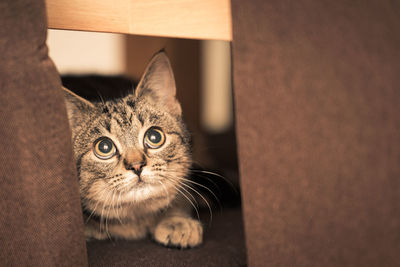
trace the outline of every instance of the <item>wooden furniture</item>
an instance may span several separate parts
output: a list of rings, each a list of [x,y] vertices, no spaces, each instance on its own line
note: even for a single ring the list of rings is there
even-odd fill
[[[93,0],[46,0],[49,28],[62,29],[92,31],[109,32],[144,35],[198,39],[215,39],[228,41],[232,40],[230,0],[172,0],[168,1],[156,0],[121,0],[117,1],[105,0],[101,1]]]

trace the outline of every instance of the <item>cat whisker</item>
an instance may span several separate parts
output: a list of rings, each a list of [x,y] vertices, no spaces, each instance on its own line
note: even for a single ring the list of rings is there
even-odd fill
[[[160,181],[157,181],[160,183],[167,195],[168,203],[170,203],[170,200],[169,193],[164,184]]]
[[[116,211],[117,218],[122,225],[123,223],[119,215],[119,211],[122,207],[120,200],[121,195],[122,193],[122,191],[119,191],[119,193],[117,201],[117,213]],[[118,209],[118,203],[120,207]]]
[[[182,189],[182,187],[178,187],[173,184],[169,178],[165,177],[163,178],[166,178],[177,191],[178,192],[188,200],[191,205],[192,205],[195,210],[198,220],[200,220],[200,217],[198,209],[191,199],[180,190],[180,188]],[[193,197],[190,193],[189,194]],[[187,191],[186,189],[185,191]]]
[[[108,226],[108,222],[109,214],[112,208],[113,209],[115,213],[114,198],[117,191],[113,189],[112,191],[113,193],[111,201],[110,201],[111,207],[109,207],[110,205],[107,205],[107,210],[108,208],[106,215],[106,222],[105,224],[106,232],[110,240],[111,240],[111,237],[109,233]]]
[[[96,201],[95,207],[94,208],[90,214],[85,222],[85,224],[87,224],[95,212],[95,211],[97,207],[100,202],[101,201]]]
[[[86,221],[86,225],[88,223],[90,219],[94,214],[100,201],[94,200],[95,202],[96,202],[95,206],[92,210],[91,214],[88,217]],[[97,194],[101,193],[103,193],[106,191],[104,190],[109,190],[109,188],[107,187],[102,188],[98,193],[97,191]],[[94,201],[91,199],[90,198],[89,202],[92,201]]]
[[[195,197],[189,192],[191,191],[189,191],[184,187],[183,187],[181,183],[178,183],[177,186],[183,190],[188,194],[189,194],[189,195],[194,202],[197,208],[199,208],[199,206],[197,202]]]
[[[189,192],[184,188],[180,187],[182,189],[187,193],[188,193],[191,198],[191,200],[193,200],[196,205],[197,209],[199,207],[195,197]],[[160,175],[160,176],[170,180],[171,181],[175,181],[173,177],[168,177],[164,175]],[[179,187],[179,182],[178,185]]]
[[[190,174],[194,176],[192,177],[197,177],[202,179],[206,179],[208,181],[213,184],[213,186],[217,189],[219,194],[222,194],[220,187],[211,179],[210,178],[200,174],[196,173],[192,173]]]
[[[107,197],[104,202],[103,205],[100,217],[100,234],[102,231],[102,225],[104,222],[103,213],[110,194],[114,192],[112,191],[110,191],[108,195],[107,193]],[[105,225],[105,229],[104,229],[109,238],[111,239],[111,238],[107,230],[107,221],[106,219]]]
[[[112,207],[113,210],[116,215],[115,205],[114,198],[117,192],[118,191],[114,190],[113,196],[111,201],[111,208],[110,209],[109,207],[109,212],[111,210]],[[107,218],[108,216],[108,214],[110,213],[107,213]]]
[[[217,202],[220,210],[222,210],[222,206],[220,201],[219,199],[211,189],[201,184],[184,177],[181,177],[182,181],[178,181],[180,185],[180,188],[185,189],[181,187],[184,186],[188,188],[197,194],[205,203],[208,208],[210,215],[210,226],[211,224],[213,219],[212,210],[211,206],[208,200],[197,190],[194,187],[187,184],[184,182],[187,182],[205,189],[212,194],[215,199]],[[166,178],[167,178],[171,180],[176,180],[175,178],[171,177],[167,177],[164,175],[159,175]],[[186,189],[185,192],[189,193],[191,195]],[[216,183],[215,186],[217,186]],[[184,174],[183,172],[182,175]]]
[[[219,174],[214,172],[201,170],[192,169],[189,171],[196,173],[201,173],[211,175],[215,177],[218,177],[222,179],[230,185],[233,190],[237,193],[238,193],[236,188],[230,180],[223,176]]]
[[[219,174],[214,172],[202,170],[192,169],[190,171],[194,172],[203,173],[219,177],[225,180],[225,181],[230,182],[227,178]]]
[[[191,183],[196,185],[205,189],[212,194],[215,199],[218,203],[218,205],[221,211],[222,209],[221,203],[219,199],[211,189],[199,183],[198,183],[186,178],[182,178],[183,181]],[[213,184],[216,186],[218,186],[215,183]]]
[[[214,198],[218,203],[220,210],[222,210],[222,206],[220,200],[210,188],[204,185],[191,180],[192,179],[190,179],[183,177],[182,179],[188,182],[196,185],[205,189],[212,194]],[[203,179],[205,179],[212,183],[215,188],[217,189],[220,194],[222,194],[222,193],[219,187],[213,180],[208,177],[205,176],[198,173],[193,173],[191,174],[195,176],[193,177],[199,177]],[[186,173],[181,173],[182,176],[186,175],[184,174]]]
[[[195,189],[191,186],[186,184],[183,182],[179,182],[181,185],[185,186],[193,191],[201,197],[206,204],[209,210],[210,216],[210,221],[209,226],[211,226],[213,218],[211,206],[210,205],[204,196],[203,196]]]

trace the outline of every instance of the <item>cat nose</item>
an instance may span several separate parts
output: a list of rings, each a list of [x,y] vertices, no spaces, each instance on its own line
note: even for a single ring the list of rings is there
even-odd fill
[[[138,151],[136,150],[132,150],[134,151],[129,151],[126,155],[124,161],[124,165],[127,170],[132,170],[135,174],[140,175],[144,166],[146,165],[146,161],[144,155]]]
[[[125,160],[124,163],[126,169],[128,170],[132,170],[135,174],[140,175],[142,171],[143,167],[147,164],[144,161],[140,162],[133,162],[131,163]]]
[[[133,169],[131,169],[133,172],[139,176],[141,173],[144,165],[145,165],[142,161],[141,163],[135,164],[133,165]]]

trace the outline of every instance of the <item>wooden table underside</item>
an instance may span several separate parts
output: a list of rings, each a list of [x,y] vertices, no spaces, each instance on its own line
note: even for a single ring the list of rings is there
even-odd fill
[[[47,8],[49,28],[90,31],[108,32],[181,38],[200,39],[232,40],[230,0],[113,0],[46,0]]]

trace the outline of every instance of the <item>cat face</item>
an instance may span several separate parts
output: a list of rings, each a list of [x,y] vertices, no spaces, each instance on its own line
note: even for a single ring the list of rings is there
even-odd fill
[[[189,150],[189,137],[181,117],[181,108],[175,97],[175,84],[171,68],[168,60],[164,53],[160,53],[153,58],[146,70],[135,92],[123,98],[99,103],[91,103],[65,89],[68,115],[73,134],[73,143],[79,178],[82,201],[84,208],[99,215],[104,211],[105,207],[111,207],[115,211],[126,206],[145,206],[147,211],[156,211],[169,205],[179,190],[179,183],[187,175],[191,162]]]

